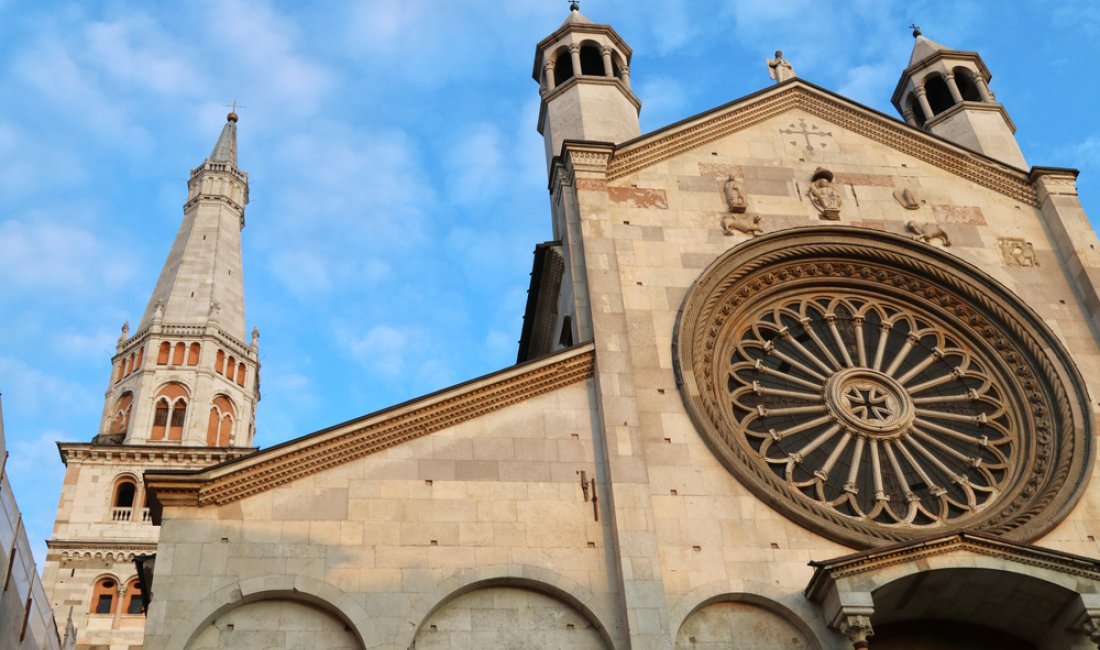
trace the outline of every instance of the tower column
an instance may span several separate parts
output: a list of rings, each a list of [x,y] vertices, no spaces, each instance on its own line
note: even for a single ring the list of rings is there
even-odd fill
[[[574,77],[581,76],[582,72],[580,54],[581,45],[574,43],[569,46],[569,50],[572,64]]]
[[[551,91],[556,88],[555,71],[556,69],[555,60],[548,60],[544,65],[544,82],[543,86],[546,91]]]
[[[947,72],[944,76],[945,82],[955,104],[960,103],[964,100],[957,85],[954,74],[951,72]]]
[[[609,47],[605,46],[601,48],[601,53],[603,61],[605,76],[610,77],[614,76],[612,59],[611,55],[613,50]]]
[[[928,100],[925,88],[921,86],[915,88],[914,92],[923,111],[927,119],[931,119],[935,114],[932,109]]]
[[[983,102],[991,102],[995,101],[984,78],[979,75],[975,75],[975,84],[978,92]]]
[[[629,89],[630,88],[629,65],[623,65],[620,69],[621,79],[625,86]]]
[[[914,114],[913,111],[906,107],[903,111],[903,115],[906,122],[911,126],[915,127],[919,127]]]

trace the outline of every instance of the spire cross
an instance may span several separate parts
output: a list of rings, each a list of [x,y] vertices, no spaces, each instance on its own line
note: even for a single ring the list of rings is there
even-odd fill
[[[570,3],[570,11],[579,11],[579,1],[577,0],[570,0],[569,5]]]
[[[912,33],[914,38],[921,36],[922,32],[919,26],[915,23],[911,23],[909,27],[912,29]]]
[[[247,108],[246,106],[240,105],[237,102],[235,98],[231,104],[223,105],[223,106],[231,108],[231,112],[236,113],[238,108]]]

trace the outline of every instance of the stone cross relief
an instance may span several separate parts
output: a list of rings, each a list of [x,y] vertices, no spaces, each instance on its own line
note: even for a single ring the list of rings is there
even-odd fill
[[[816,152],[814,144],[811,140],[811,136],[819,138],[832,137],[832,133],[823,131],[817,126],[812,124],[808,125],[804,119],[800,118],[798,122],[799,129],[795,129],[795,124],[791,122],[788,129],[779,129],[779,133],[792,136],[802,136],[805,142],[805,150],[810,153]],[[826,142],[819,142],[816,147],[823,149],[827,147]],[[791,145],[798,146],[798,141],[797,139],[788,141]]]

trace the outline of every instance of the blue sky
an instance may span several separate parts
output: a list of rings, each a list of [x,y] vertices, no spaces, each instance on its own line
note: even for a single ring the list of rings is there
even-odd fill
[[[211,151],[230,101],[240,101],[239,159],[252,184],[243,245],[248,325],[261,328],[262,394],[256,443],[267,446],[505,366],[515,359],[533,246],[551,237],[542,142],[535,129],[539,98],[531,72],[535,44],[567,17],[567,0],[344,2],[197,1],[184,3],[0,2],[0,376],[12,478],[41,567],[63,476],[54,441],[88,441],[97,432],[114,344],[123,321],[138,322],[181,219],[187,174]],[[631,74],[645,132],[758,90],[770,83],[763,60],[781,48],[802,77],[894,116],[889,99],[913,44],[906,25],[918,21],[927,36],[954,48],[979,51],[994,75],[991,86],[1018,126],[1017,137],[1030,164],[1081,168],[1080,190],[1087,212],[1100,216],[1100,90],[1090,71],[1099,58],[1100,6],[1085,0],[1044,3],[865,0],[718,1],[587,0],[581,8],[593,21],[611,23],[634,49]]]

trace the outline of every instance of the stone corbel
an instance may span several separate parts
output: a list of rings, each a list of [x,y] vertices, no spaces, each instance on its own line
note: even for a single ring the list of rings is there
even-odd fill
[[[831,627],[837,630],[847,638],[852,645],[852,650],[867,650],[869,646],[868,638],[874,634],[871,619],[875,611],[872,595],[866,592],[853,592],[837,590],[835,586],[825,598],[823,608]]]

